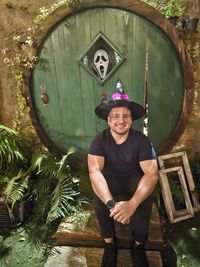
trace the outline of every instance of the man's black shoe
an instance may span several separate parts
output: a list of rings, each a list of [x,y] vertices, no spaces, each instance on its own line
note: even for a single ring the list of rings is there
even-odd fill
[[[101,267],[116,267],[117,265],[117,248],[116,244],[109,243],[105,243],[104,253],[103,255]]]
[[[145,244],[137,244],[139,245],[133,244],[132,248],[131,248],[133,263],[135,264],[132,266],[137,267],[149,267],[149,265],[146,254]]]

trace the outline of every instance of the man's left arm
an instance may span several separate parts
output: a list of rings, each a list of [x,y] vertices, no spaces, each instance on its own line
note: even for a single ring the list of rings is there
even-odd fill
[[[158,180],[158,172],[157,161],[156,159],[152,159],[152,160],[141,161],[140,164],[140,166],[144,174],[141,179],[139,183],[136,191],[130,201],[134,203],[134,205],[137,205],[137,207],[152,193],[155,187]]]
[[[155,187],[158,180],[158,173],[157,160],[155,159],[150,159],[152,160],[148,160],[142,161],[140,162],[140,166],[144,174],[141,179],[135,192],[131,199],[128,201],[124,201],[118,202],[112,210],[110,216],[114,218],[115,220],[124,224],[125,224],[129,223],[130,219],[130,218],[135,212],[137,208],[153,191]]]

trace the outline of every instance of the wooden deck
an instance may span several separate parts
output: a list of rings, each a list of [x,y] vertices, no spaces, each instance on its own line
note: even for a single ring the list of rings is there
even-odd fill
[[[54,236],[57,242],[58,246],[54,248],[54,253],[50,256],[45,265],[45,267],[91,267],[99,267],[100,265],[103,252],[103,243],[99,233],[99,229],[97,220],[93,210],[89,209],[84,214],[86,219],[84,225],[79,222],[72,221],[68,218],[64,218],[59,226],[57,231]],[[163,234],[158,211],[156,204],[154,202],[153,207],[150,227],[149,240],[147,244],[147,254],[149,261],[150,267],[162,267],[161,251],[164,244]],[[117,223],[116,225],[117,233],[117,241],[119,249],[118,256],[118,267],[126,267],[133,266],[132,264],[130,252],[130,233],[128,227]]]
[[[54,248],[54,252],[48,259],[44,267],[100,267],[101,265],[101,261],[103,252],[103,248],[95,248],[89,247],[91,248],[81,247],[77,248],[65,246],[59,246],[61,247],[56,247]],[[131,259],[130,250],[126,249],[119,249],[118,254],[118,260],[117,267],[133,267],[132,261]],[[150,267],[163,267],[162,262],[160,254],[160,252],[156,251],[147,251],[147,255],[149,262]]]
[[[61,223],[55,235],[56,240],[58,245],[63,245],[83,247],[103,247],[102,239],[99,234],[99,228],[97,220],[95,214],[93,210],[89,210],[85,212],[86,221],[84,225],[78,222],[73,222],[68,218],[64,218]],[[163,246],[164,241],[163,236],[159,215],[156,204],[154,202],[153,206],[151,220],[150,225],[149,240],[147,244],[147,250],[161,250]],[[119,248],[130,248],[130,239],[131,235],[128,226],[116,223],[117,241]]]

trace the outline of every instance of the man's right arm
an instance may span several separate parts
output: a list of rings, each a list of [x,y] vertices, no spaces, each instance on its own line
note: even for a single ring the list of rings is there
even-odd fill
[[[89,154],[88,157],[88,163],[89,175],[91,183],[93,190],[98,197],[102,200],[102,202],[106,204],[107,201],[112,199],[113,198],[111,194],[106,181],[101,171],[102,171],[104,164],[104,157],[100,156],[93,155]]]

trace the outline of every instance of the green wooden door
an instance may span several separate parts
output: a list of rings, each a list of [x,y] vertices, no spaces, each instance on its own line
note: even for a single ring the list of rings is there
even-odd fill
[[[165,143],[178,122],[182,110],[184,94],[183,74],[178,54],[172,43],[162,30],[145,18],[127,10],[107,7],[99,7],[86,10],[67,17],[54,27],[43,41],[39,50],[39,60],[32,74],[31,81],[32,85],[31,96],[37,121],[45,135],[61,152],[66,152],[67,148],[72,145],[82,150],[87,151],[90,142],[97,132],[105,128],[107,124],[95,116],[94,109],[99,104],[101,92],[105,91],[109,100],[114,91],[117,80],[121,80],[131,99],[143,105],[144,101],[144,90],[145,66],[148,70],[146,70],[148,98],[148,126],[149,136],[157,150]],[[126,60],[122,63],[102,85],[96,81],[88,71],[80,65],[78,60],[87,50],[101,31]],[[49,101],[46,107],[41,100],[41,95],[44,90],[47,94]],[[142,130],[144,120],[134,122],[133,127]]]

